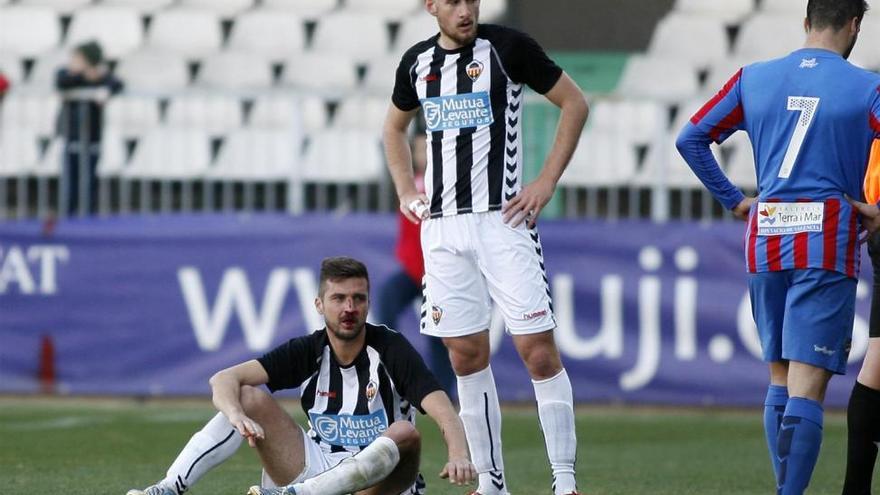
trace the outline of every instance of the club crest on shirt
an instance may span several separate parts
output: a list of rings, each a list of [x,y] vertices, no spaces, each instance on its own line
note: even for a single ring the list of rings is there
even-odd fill
[[[484,67],[482,63],[476,60],[474,60],[467,65],[466,69],[466,73],[471,80],[475,82],[479,78],[483,71]]]
[[[443,314],[443,309],[435,305],[433,305],[432,308],[432,319],[435,325],[439,324]]]
[[[365,389],[365,395],[369,403],[373,401],[377,395],[378,391],[378,385],[374,380],[370,380]]]

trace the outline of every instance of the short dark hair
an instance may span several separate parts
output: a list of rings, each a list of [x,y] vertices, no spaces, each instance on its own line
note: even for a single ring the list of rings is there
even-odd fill
[[[811,29],[819,29],[832,28],[835,30],[840,30],[854,18],[862,19],[869,8],[867,1],[863,0],[809,0],[807,7],[807,16]]]
[[[83,56],[90,65],[96,66],[103,62],[103,51],[101,45],[95,41],[87,41],[77,46],[75,50]]]
[[[326,258],[321,262],[320,275],[319,296],[323,296],[326,286],[326,280],[342,280],[354,278],[361,278],[366,279],[369,289],[369,276],[366,266],[360,261],[350,257],[339,256]]]

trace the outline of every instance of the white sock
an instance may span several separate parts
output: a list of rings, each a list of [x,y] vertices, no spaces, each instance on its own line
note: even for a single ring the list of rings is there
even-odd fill
[[[469,445],[471,458],[479,474],[479,493],[486,495],[507,494],[504,477],[501,435],[501,412],[491,366],[481,371],[457,378],[461,418]]]
[[[208,471],[223,462],[234,454],[242,442],[242,438],[222,413],[218,413],[199,431],[194,434],[167,471],[166,477],[159,483],[175,490],[178,494],[182,494],[190,488]]]
[[[543,431],[548,457],[551,465],[554,481],[554,495],[568,494],[576,491],[575,466],[577,443],[574,418],[572,388],[567,372],[563,369],[560,373],[551,378],[533,382],[541,426]]]
[[[342,495],[351,493],[374,486],[389,476],[401,460],[399,450],[395,442],[387,437],[379,437],[356,455],[343,461],[335,467],[303,482],[295,484],[294,488],[298,495]]]

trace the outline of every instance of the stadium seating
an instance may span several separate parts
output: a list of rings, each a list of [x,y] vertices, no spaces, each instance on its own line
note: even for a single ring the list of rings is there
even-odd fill
[[[42,137],[48,137],[54,134],[56,130],[56,120],[60,106],[60,99],[57,93],[49,92],[13,90],[6,96],[0,109],[0,124],[3,128],[18,127],[27,128]]]
[[[47,91],[55,89],[55,81],[58,70],[68,63],[70,56],[68,50],[56,50],[44,54],[37,58],[26,81],[27,87],[37,90]]]
[[[659,58],[681,58],[689,61],[698,67],[705,67],[717,60],[725,59],[729,53],[727,31],[722,21],[710,17],[686,14],[671,14],[662,19],[656,27],[649,45],[648,51],[651,56]]]
[[[497,22],[501,20],[508,8],[506,0],[481,0],[480,7],[480,21],[488,23]]]
[[[272,77],[270,65],[264,60],[245,52],[224,51],[205,58],[196,81],[197,86],[207,89],[216,89],[232,91],[239,91],[256,90],[268,88],[272,83]]]
[[[24,73],[22,61],[17,55],[5,51],[0,53],[0,73],[14,86],[16,86],[24,81]]]
[[[333,126],[342,129],[359,129],[374,132],[378,137],[381,133],[390,102],[390,97],[371,97],[356,93],[349,96],[340,103],[336,111]]]
[[[82,8],[92,4],[93,0],[20,0],[19,3],[26,6],[45,7],[50,9],[54,12],[58,14],[68,15]]]
[[[637,169],[637,158],[635,149],[625,136],[615,132],[597,131],[592,129],[582,134],[575,153],[560,182],[564,186],[601,187],[612,187],[623,186],[633,179]]]
[[[873,70],[880,69],[880,52],[877,48],[880,44],[880,20],[872,18],[870,14],[863,21],[859,36],[859,39],[851,55],[850,60],[859,65],[868,69]]]
[[[322,18],[317,25],[312,42],[312,49],[317,52],[345,54],[359,62],[364,62],[372,58],[385,55],[389,49],[389,28],[387,23],[381,16],[340,12]]]
[[[166,127],[147,133],[140,141],[131,159],[131,163],[122,172],[123,177],[133,179],[161,180],[165,179],[176,180],[194,179],[200,177],[208,170],[211,160],[210,140],[207,132],[201,129]]]
[[[254,6],[254,0],[179,0],[182,6],[188,8],[193,8],[209,10],[223,17],[232,17]]]
[[[592,105],[588,125],[589,130],[598,134],[616,134],[632,145],[647,145],[656,138],[657,133],[665,131],[668,124],[668,110],[661,104],[652,100],[633,100],[629,99],[619,100],[606,99],[599,101]]]
[[[798,2],[790,0],[761,0],[761,10],[764,12],[798,15],[802,18],[806,16],[806,2]]]
[[[709,17],[715,18],[727,23],[737,23],[741,21],[754,10],[754,0],[676,0],[674,7],[674,11],[684,13],[703,15]]]
[[[218,180],[249,181],[280,181],[294,175],[300,152],[301,136],[293,135],[287,130],[243,129],[230,134],[227,138],[220,152],[214,167],[207,173],[207,177]]]
[[[437,34],[439,31],[436,18],[430,15],[425,12],[421,12],[402,20],[394,44],[393,53],[399,57],[403,55],[404,51],[408,49],[415,44],[432,36]]]
[[[724,84],[728,82],[737,72],[741,68],[755,61],[751,59],[727,58],[716,62],[710,69],[707,79],[704,85],[704,93],[707,100],[709,95],[713,95],[723,88]],[[776,56],[782,56],[785,52],[779,52]]]
[[[6,56],[13,55],[24,57],[33,57],[48,51],[58,48],[61,40],[61,26],[56,15],[50,8],[38,6],[16,5],[2,8],[0,12],[0,52]]]
[[[141,46],[143,42],[143,25],[139,14],[133,9],[117,6],[93,6],[76,11],[73,16],[66,39],[66,46],[71,47],[83,42],[95,40],[100,43],[106,56],[110,58],[118,58]]]
[[[315,19],[336,9],[339,5],[339,0],[262,0],[262,5],[264,8],[279,9],[286,9],[306,19]]]
[[[801,47],[804,41],[805,37],[802,19],[791,14],[761,13],[747,20],[743,25],[739,34],[734,51],[736,57],[755,61],[779,57]]]
[[[125,84],[126,90],[130,92],[140,92],[154,94],[172,94],[180,91],[188,86],[190,77],[186,62],[181,55],[176,53],[145,49],[132,54],[121,60],[116,69],[116,74]],[[158,66],[162,70],[157,70]]]
[[[159,98],[151,96],[134,96],[123,94],[110,99],[105,105],[104,112],[105,136],[108,129],[111,134],[133,138],[149,132],[161,125]]]
[[[749,190],[756,190],[756,172],[752,146],[747,134],[743,132],[738,132],[733,135],[722,145],[722,149],[726,148],[730,148],[730,157],[728,161],[726,173],[729,178],[736,186]]]
[[[191,59],[197,59],[217,51],[222,45],[222,34],[219,16],[214,12],[198,9],[190,9],[181,7],[162,11],[156,14],[151,24],[148,40],[148,46],[154,49],[174,52]]]
[[[270,92],[259,95],[254,102],[248,120],[248,127],[253,128],[278,129],[296,129],[298,133],[303,126],[303,117],[305,113],[302,107],[301,98],[288,92]],[[317,128],[323,127],[326,123],[325,113],[322,107],[320,113],[321,121]]]
[[[246,51],[264,58],[273,62],[280,62],[289,57],[294,53],[300,53],[305,49],[306,35],[302,19],[290,11],[262,9],[248,12],[238,17],[232,30],[229,41],[229,48],[233,50]]]
[[[400,56],[391,56],[374,60],[368,65],[366,75],[363,82],[363,87],[364,91],[384,96],[390,98],[395,82],[396,71],[400,61]]]
[[[242,108],[241,101],[236,97],[210,92],[179,94],[170,100],[166,113],[165,122],[168,126],[176,128],[190,128],[201,129],[212,135],[221,135],[241,127],[243,122]]]
[[[102,4],[107,5],[113,5],[124,6],[135,10],[144,15],[151,14],[161,9],[173,4],[176,0],[103,0]]]
[[[353,60],[344,55],[326,53],[326,54],[308,52],[296,56],[286,62],[281,82],[302,90],[337,97],[346,94],[358,86],[358,82],[356,66]]]
[[[20,126],[5,126],[0,126],[0,178],[21,176],[30,173],[39,161],[39,134],[32,129]]]
[[[698,93],[698,81],[695,66],[686,60],[674,58],[663,58],[640,55],[634,55],[627,62],[617,89],[619,95],[629,98],[645,98],[668,102],[676,102]],[[662,74],[662,84],[657,81]]]
[[[347,1],[344,5],[346,12],[371,14],[376,15],[389,20],[397,20],[410,15],[420,8],[424,6],[424,2],[419,0],[357,0],[355,1]]]
[[[374,132],[357,130],[343,130],[329,129],[312,134],[303,157],[303,164],[299,177],[306,182],[323,183],[362,183],[377,181],[383,172],[384,162],[379,140]]]

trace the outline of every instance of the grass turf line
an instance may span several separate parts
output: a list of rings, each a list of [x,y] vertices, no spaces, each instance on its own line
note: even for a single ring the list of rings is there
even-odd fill
[[[162,477],[168,465],[193,432],[214,414],[209,405],[158,403],[66,401],[41,402],[5,400],[0,408],[0,490],[3,494],[62,493],[66,495],[123,494],[130,488],[140,488]],[[613,408],[580,410],[577,417],[579,438],[578,475],[580,489],[588,495],[675,494],[765,494],[774,491],[763,435],[760,412],[676,411]],[[550,474],[535,412],[525,409],[505,410],[503,436],[508,482],[513,495],[550,494]],[[845,465],[845,421],[841,414],[826,417],[824,444],[809,492],[813,494],[839,494]],[[240,495],[259,480],[259,461],[245,444],[233,458],[206,476],[190,493],[194,495]],[[465,494],[468,490],[436,478],[445,460],[445,448],[431,419],[420,416],[418,423],[423,436],[422,470],[427,479],[429,495]],[[288,402],[285,407],[301,421],[301,412]]]

